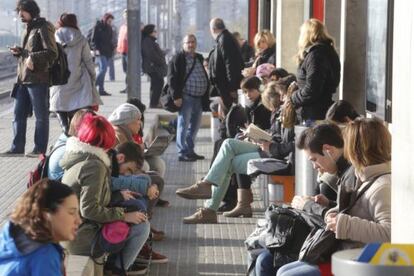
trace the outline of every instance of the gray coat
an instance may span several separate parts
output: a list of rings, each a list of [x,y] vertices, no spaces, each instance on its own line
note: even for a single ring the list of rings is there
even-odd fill
[[[50,90],[50,111],[71,111],[89,106],[103,104],[96,90],[95,83],[96,77],[94,65],[90,51],[90,49],[86,39],[79,30],[68,27],[62,27],[56,31],[55,35],[56,41],[66,46],[65,51],[67,55],[69,70],[71,73],[67,84],[58,86],[52,86]]]

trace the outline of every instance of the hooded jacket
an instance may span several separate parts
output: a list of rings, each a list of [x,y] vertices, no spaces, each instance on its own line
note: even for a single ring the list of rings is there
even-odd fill
[[[50,111],[73,111],[82,108],[102,104],[101,100],[95,86],[96,75],[94,65],[87,40],[81,33],[79,30],[68,27],[62,27],[57,30],[55,34],[56,41],[62,44],[67,55],[69,71],[71,72],[67,85],[52,86],[50,90]]]
[[[71,254],[85,255],[89,255],[92,240],[102,224],[119,220],[123,220],[125,211],[121,208],[116,208],[108,207],[111,199],[111,192],[110,183],[111,171],[110,166],[111,162],[109,157],[105,151],[101,148],[92,146],[88,144],[81,142],[75,137],[72,137],[67,140],[66,151],[60,163],[65,172],[62,179],[62,182],[72,187],[79,199],[80,205],[80,212],[83,222],[79,228],[76,239],[66,244],[65,245]]]
[[[49,68],[57,57],[58,52],[54,36],[54,32],[55,30],[52,24],[43,18],[38,17],[30,21],[27,25],[23,34],[22,45],[22,51],[20,55],[17,55],[18,59],[17,80],[18,83],[29,84],[49,84]],[[26,65],[26,61],[30,55],[34,66],[33,70],[28,69]]]
[[[22,276],[29,275],[33,276],[52,275],[63,275],[62,271],[63,267],[62,261],[63,257],[63,251],[60,245],[49,242],[50,243],[40,243],[29,238],[19,226],[14,225],[11,221],[7,221],[4,226],[0,236],[0,275],[17,276]]]

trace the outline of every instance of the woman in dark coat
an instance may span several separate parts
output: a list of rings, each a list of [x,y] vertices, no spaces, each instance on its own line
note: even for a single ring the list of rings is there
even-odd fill
[[[302,25],[298,45],[299,49],[296,57],[298,66],[297,76],[298,90],[295,91],[289,101],[296,109],[301,108],[301,120],[307,125],[311,125],[316,120],[323,120],[328,109],[333,104],[332,95],[336,92],[340,79],[340,63],[338,55],[335,50],[333,38],[329,35],[323,23],[316,19],[309,19]]]

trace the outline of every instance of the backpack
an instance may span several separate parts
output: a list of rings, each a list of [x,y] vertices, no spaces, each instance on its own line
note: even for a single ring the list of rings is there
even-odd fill
[[[68,68],[68,65],[67,56],[64,50],[66,46],[56,42],[57,47],[58,51],[58,56],[50,67],[49,70],[49,82],[50,86],[67,84],[68,80],[70,76],[70,72]]]
[[[35,168],[31,171],[29,173],[29,179],[26,186],[29,188],[35,184],[35,183],[44,178],[48,177],[48,169],[50,156],[52,155],[54,151],[61,147],[65,145],[65,143],[63,143],[53,148],[51,152],[47,155],[43,153],[39,155],[39,161]]]

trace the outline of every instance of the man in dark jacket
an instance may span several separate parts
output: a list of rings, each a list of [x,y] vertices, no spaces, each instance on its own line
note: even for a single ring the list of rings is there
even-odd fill
[[[150,79],[150,108],[158,108],[162,89],[164,85],[164,78],[167,73],[167,65],[165,59],[165,53],[161,49],[157,42],[157,32],[154,24],[145,25],[142,31],[142,62],[143,72],[149,75]]]
[[[238,32],[233,32],[233,35],[239,44],[241,51],[242,58],[245,65],[251,66],[252,62],[253,64],[253,59],[255,55],[254,49],[252,48],[246,40],[242,38],[240,33]]]
[[[197,41],[195,35],[189,34],[184,37],[183,42],[183,50],[174,56],[170,62],[168,68],[168,84],[174,100],[174,104],[180,108],[178,115],[176,144],[179,156],[177,160],[181,161],[190,162],[204,159],[204,156],[198,155],[194,152],[194,141],[201,123],[201,117],[203,109],[203,101],[208,104],[209,98],[208,90],[209,86],[208,77],[203,65],[204,60],[202,55],[196,52]]]
[[[223,20],[219,18],[213,18],[210,22],[210,31],[217,44],[210,55],[209,62],[210,79],[212,84],[221,98],[227,110],[230,108],[233,102],[237,102],[237,91],[240,87],[240,83],[242,79],[241,71],[244,68],[243,61],[238,43],[231,33],[226,29]]]
[[[105,13],[101,20],[97,22],[94,28],[91,46],[95,52],[99,72],[98,72],[96,80],[96,84],[98,87],[99,94],[102,96],[107,96],[112,95],[104,90],[104,83],[105,77],[109,63],[109,61],[112,57],[115,48],[113,44],[113,39],[112,22],[114,18],[113,15],[109,13]]]
[[[35,135],[34,142],[35,146],[32,152],[25,154],[29,157],[36,157],[41,153],[45,153],[47,149],[49,130],[48,88],[49,84],[49,68],[57,57],[57,48],[54,36],[55,29],[51,23],[40,17],[40,9],[35,1],[21,0],[17,4],[16,10],[22,22],[26,24],[26,28],[23,34],[23,45],[10,48],[11,53],[18,58],[17,83],[13,89],[12,96],[15,100],[14,109],[14,118],[13,123],[14,137],[10,151],[1,154],[5,156],[22,155],[25,150],[27,117],[29,117],[33,109],[36,119]]]

